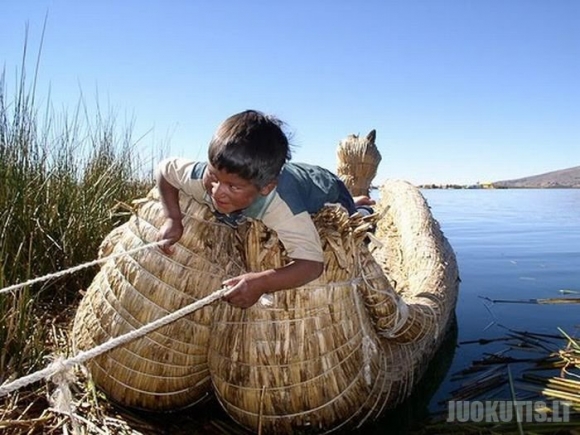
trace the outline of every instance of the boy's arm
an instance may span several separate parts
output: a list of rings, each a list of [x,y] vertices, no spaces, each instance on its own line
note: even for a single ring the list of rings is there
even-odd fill
[[[179,190],[167,181],[160,171],[157,174],[157,185],[160,196],[160,201],[163,207],[165,217],[181,220],[182,216],[179,203]]]
[[[276,232],[292,262],[285,266],[280,268],[248,273],[239,276],[225,281],[224,284],[233,288],[223,299],[236,306],[243,308],[251,307],[264,293],[299,287],[308,283],[320,276],[324,266],[323,262],[324,256],[318,232],[309,213],[305,211],[295,215],[286,202],[275,198],[263,218],[263,223]]]
[[[243,274],[237,277],[224,281],[224,285],[232,286],[232,291],[227,294],[223,299],[231,304],[241,308],[248,308],[257,302],[264,293],[299,287],[308,283],[320,276],[323,271],[323,263],[315,261],[299,259],[296,259],[289,264],[281,268]]]
[[[168,240],[168,243],[159,247],[167,254],[173,254],[173,245],[180,239],[183,234],[182,214],[179,203],[179,190],[167,181],[160,171],[157,172],[157,185],[160,197],[160,201],[163,207],[165,222],[161,227],[158,235],[159,240]]]
[[[355,206],[371,206],[376,204],[376,201],[367,196],[363,195],[361,196],[357,196],[353,197],[353,200],[355,204]]]

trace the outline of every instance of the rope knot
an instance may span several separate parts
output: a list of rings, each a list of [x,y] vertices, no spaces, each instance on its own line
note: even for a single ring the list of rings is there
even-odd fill
[[[55,356],[53,361],[50,365],[54,374],[50,376],[50,380],[55,384],[58,385],[65,383],[70,383],[75,382],[76,378],[73,371],[74,366],[67,361],[63,356]]]
[[[68,362],[63,356],[57,356],[49,366],[53,373],[50,377],[50,380],[55,384],[57,388],[50,397],[50,401],[53,408],[62,413],[72,417],[72,400],[72,394],[70,390],[70,384],[76,380],[73,370],[74,366]]]

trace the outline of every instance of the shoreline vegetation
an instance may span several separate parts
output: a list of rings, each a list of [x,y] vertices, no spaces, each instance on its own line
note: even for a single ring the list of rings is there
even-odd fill
[[[66,113],[55,113],[48,102],[42,112],[36,105],[34,83],[29,89],[23,65],[15,95],[8,95],[5,72],[0,77],[0,288],[70,268],[95,259],[98,248],[104,236],[131,216],[127,205],[133,199],[144,196],[153,184],[152,175],[147,175],[134,150],[130,129],[120,130],[112,116],[103,117],[98,109],[92,117],[81,99],[72,116]],[[95,267],[43,283],[27,287],[19,291],[0,295],[0,383],[25,375],[44,366],[48,355],[49,334],[63,313],[78,301],[81,292],[93,279]]]
[[[49,101],[41,111],[35,99],[35,85],[29,86],[23,64],[15,94],[8,95],[5,73],[0,76],[0,288],[71,268],[95,259],[100,244],[106,235],[129,218],[131,201],[145,196],[153,185],[152,170],[137,157],[130,128],[118,128],[114,116],[90,115],[82,99],[71,115],[54,112]],[[38,382],[0,399],[0,431],[7,435],[64,433],[113,434],[184,433],[194,434],[247,433],[225,415],[203,403],[188,412],[179,430],[176,426],[180,421],[172,414],[169,422],[167,414],[144,416],[118,407],[108,401],[94,386],[80,368],[75,368],[76,378],[71,384],[72,401],[68,409],[60,408],[55,398],[55,386],[49,382]],[[0,385],[45,368],[57,353],[67,358],[73,354],[69,338],[70,324],[83,293],[97,272],[95,267],[36,285],[32,285],[15,292],[0,294]],[[574,342],[559,353],[568,357],[567,367],[580,366],[580,344]],[[470,432],[465,428],[455,433],[492,433],[472,423]],[[439,433],[436,426],[421,429],[419,433]],[[495,427],[493,433],[501,433],[501,428]],[[450,431],[448,423],[443,430]]]

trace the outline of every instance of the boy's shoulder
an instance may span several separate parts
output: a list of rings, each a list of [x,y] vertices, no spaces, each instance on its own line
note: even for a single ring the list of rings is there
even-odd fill
[[[328,170],[319,166],[303,163],[286,163],[283,168],[278,179],[277,192],[281,200],[287,204],[294,214],[296,214],[306,211],[310,213],[314,213],[320,210],[325,203],[330,202],[335,202],[338,197],[338,191],[337,176]]]
[[[284,165],[280,174],[278,181],[278,183],[283,185],[288,184],[293,185],[293,187],[302,187],[306,188],[313,186],[324,189],[332,185],[336,184],[337,176],[327,169],[320,166],[304,163],[299,163],[289,162]]]
[[[294,175],[300,177],[307,177],[309,178],[313,176],[320,175],[332,177],[336,177],[333,173],[327,169],[320,166],[306,163],[298,162],[287,162],[282,169],[282,173],[286,172]]]
[[[176,188],[191,196],[197,201],[203,203],[209,202],[205,197],[206,193],[203,184],[203,173],[208,164],[204,162],[197,162],[180,157],[170,157],[161,161],[158,167],[159,174],[163,176],[167,182]]]
[[[207,166],[207,162],[194,162],[191,166],[191,179],[196,180],[201,180],[203,177],[204,172]]]

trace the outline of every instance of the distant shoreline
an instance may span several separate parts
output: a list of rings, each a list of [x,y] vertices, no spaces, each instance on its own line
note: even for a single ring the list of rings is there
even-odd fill
[[[436,190],[479,190],[477,189],[486,190],[493,190],[520,189],[518,190],[527,189],[529,190],[534,189],[544,189],[548,190],[567,189],[580,189],[580,186],[510,186],[496,186],[492,184],[488,185],[453,185],[455,184],[447,185],[425,184],[421,184],[416,187],[421,189]]]
[[[580,188],[580,166],[579,166],[521,178],[508,180],[489,182],[481,182],[471,185],[447,184],[423,184],[417,187],[427,189],[515,189],[571,189]]]

